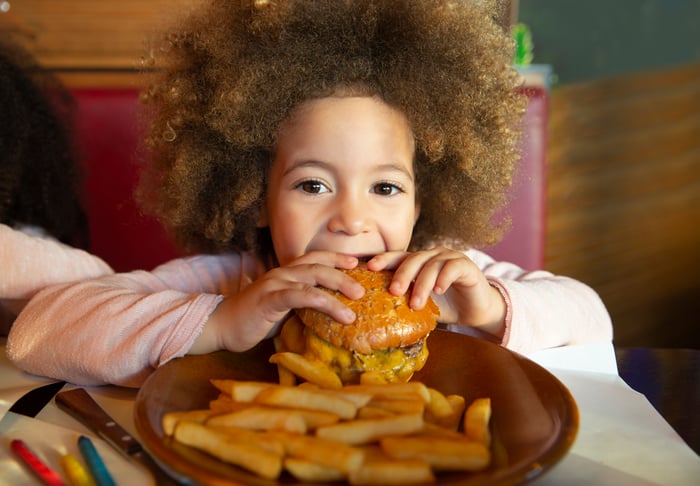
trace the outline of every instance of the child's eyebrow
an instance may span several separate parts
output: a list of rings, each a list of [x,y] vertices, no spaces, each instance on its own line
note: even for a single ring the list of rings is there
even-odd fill
[[[397,163],[388,163],[377,166],[377,172],[398,172],[404,175],[413,182],[414,179],[414,175],[408,168],[401,164]]]
[[[283,172],[283,177],[294,171],[303,168],[318,168],[330,171],[333,171],[334,165],[320,160],[312,159],[303,159],[295,162]],[[402,174],[412,181],[414,180],[414,176],[410,170],[402,164],[390,162],[388,163],[380,164],[373,169],[373,172],[381,173],[388,172],[396,172]]]
[[[327,170],[331,170],[332,166],[331,164],[319,160],[311,159],[306,159],[293,162],[283,173],[283,177],[294,171],[299,169],[308,167],[313,168],[319,168]]]

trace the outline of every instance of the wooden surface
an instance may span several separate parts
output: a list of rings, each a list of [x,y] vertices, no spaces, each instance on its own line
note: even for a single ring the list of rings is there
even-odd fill
[[[616,344],[626,346],[645,346],[699,347],[698,318],[700,294],[700,64],[562,87],[552,93],[548,153],[548,218],[546,266],[549,270],[575,277],[594,287],[601,295],[613,317]]]
[[[137,71],[141,68],[140,60],[145,48],[145,40],[190,8],[197,5],[200,0],[11,0],[9,12],[0,14],[0,32],[29,49],[43,65],[55,70],[70,87],[136,87],[141,81]]]

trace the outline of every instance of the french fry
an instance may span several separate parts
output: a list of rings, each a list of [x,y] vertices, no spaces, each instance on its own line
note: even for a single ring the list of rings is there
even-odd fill
[[[369,394],[377,398],[404,399],[418,397],[428,404],[431,398],[427,386],[421,382],[408,382],[406,383],[391,383],[370,385],[372,384],[348,385],[342,388],[345,391],[351,391]]]
[[[279,386],[271,383],[255,381],[232,381],[231,386],[231,395],[233,400],[239,402],[252,402],[254,399],[261,391],[269,388]]]
[[[491,435],[489,425],[491,414],[491,403],[490,398],[477,398],[468,406],[464,416],[464,430],[467,437],[472,440],[483,444],[488,447],[491,442]]]
[[[454,410],[444,394],[433,388],[428,388],[429,393],[431,398],[426,411],[433,420],[432,421],[438,423],[442,418],[451,416]]]
[[[422,430],[419,435],[424,436],[432,436],[448,438],[454,440],[464,440],[465,438],[463,433],[451,428],[441,426],[434,423],[429,422],[425,422],[424,426]]]
[[[210,383],[217,389],[221,392],[229,396],[233,395],[232,394],[232,388],[236,380],[226,379],[209,379]]]
[[[340,418],[337,414],[323,411],[311,410],[297,409],[298,412],[304,420],[308,431],[312,431],[319,427],[333,424],[339,422]]]
[[[387,380],[384,375],[380,372],[376,371],[368,371],[360,374],[360,385],[369,385],[388,384]]]
[[[219,427],[215,429],[234,437],[232,438],[234,440],[252,443],[264,449],[274,453],[280,456],[284,456],[286,450],[283,443],[275,433],[271,433],[254,430],[235,427]]]
[[[422,436],[424,437],[385,437],[379,440],[381,447],[387,454],[397,459],[410,460],[422,460],[428,462],[435,471],[447,470],[478,471],[487,467],[490,462],[490,453],[487,447],[481,443],[462,440],[455,440],[443,438]]]
[[[329,390],[317,387],[316,389],[333,396],[338,397],[353,403],[358,408],[363,407],[369,403],[372,399],[372,395],[365,393],[349,391],[345,390],[345,388]]]
[[[296,408],[334,413],[338,415],[341,419],[351,419],[355,417],[357,410],[356,405],[350,401],[344,398],[330,394],[323,390],[316,390],[308,388],[275,386],[268,388],[260,392],[255,398],[255,403],[284,407],[293,404]]]
[[[323,411],[300,409],[302,408],[288,408],[261,406],[252,406],[249,404],[244,404],[245,408],[250,408],[269,411],[283,419],[288,414],[292,413],[299,416],[304,421],[307,432],[315,429],[321,426],[335,424],[341,419],[337,414]],[[226,416],[222,416],[211,424],[215,425],[223,425],[226,420]],[[261,421],[264,413],[260,412],[261,418],[253,417],[251,422]],[[257,411],[252,410],[248,411],[253,415],[258,415]],[[265,426],[257,430],[266,430]],[[243,428],[254,428],[247,425]],[[281,430],[287,429],[282,426]],[[239,420],[237,417],[232,420]],[[293,432],[293,430],[288,431]]]
[[[370,485],[374,484],[387,485],[395,485],[417,484],[435,482],[435,477],[428,462],[417,460],[403,460],[401,461],[388,459],[386,460],[377,460],[365,462],[362,467],[350,473],[349,478],[350,484],[357,485]]]
[[[446,396],[446,398],[452,407],[455,412],[460,414],[464,411],[466,407],[465,402],[465,398],[461,395],[455,394],[451,394]]]
[[[164,414],[161,420],[161,423],[165,434],[169,436],[173,435],[176,424],[181,421],[191,421],[199,423],[204,423],[208,418],[212,416],[212,411],[208,409],[203,409],[199,410],[195,410],[171,412]]]
[[[281,350],[287,351],[303,355],[305,348],[304,325],[297,316],[292,316],[283,325],[279,336],[281,344]],[[275,351],[280,352],[280,348]]]
[[[395,414],[423,414],[425,410],[425,403],[418,396],[410,398],[404,399],[374,398],[367,404],[370,406],[375,408],[382,409]]]
[[[289,456],[311,461],[322,466],[338,470],[345,474],[362,466],[364,454],[360,448],[352,447],[348,445],[313,436],[288,434],[278,434],[284,444],[286,451]]]
[[[230,395],[222,392],[217,398],[209,402],[209,408],[212,412],[217,413],[224,413],[229,412],[233,410],[234,406],[237,406],[238,402],[233,401]]]
[[[461,421],[466,407],[464,397],[456,394],[452,394],[445,397],[452,408],[452,415],[444,417],[438,420],[439,425],[455,430],[459,427]]]
[[[376,442],[371,444],[361,445],[356,447],[362,450],[364,455],[364,459],[363,464],[370,461],[385,460],[392,458],[386,454]]]
[[[318,464],[306,459],[291,457],[284,458],[284,468],[298,480],[306,482],[324,482],[341,481],[347,476],[337,469]]]
[[[342,387],[342,383],[338,375],[326,364],[319,361],[312,361],[306,358],[302,355],[291,352],[279,352],[274,354],[269,358],[269,362],[275,364],[283,366],[296,375],[323,388],[334,389],[338,389]]]
[[[285,386],[295,386],[297,383],[297,376],[290,370],[284,366],[280,364],[277,365],[278,375],[278,381],[280,385]]]
[[[300,413],[296,410],[256,406],[251,406],[238,411],[226,414],[222,414],[211,417],[206,423],[208,426],[217,427],[235,427],[256,430],[282,430],[295,433],[305,434],[307,430],[306,422]]]
[[[361,419],[366,419],[375,418],[386,417],[394,415],[394,413],[388,410],[370,405],[366,405],[358,409],[356,418]]]
[[[409,415],[397,415],[389,417],[349,421],[323,427],[319,427],[316,431],[316,436],[325,439],[347,444],[356,445],[369,443],[385,436],[390,436],[407,435],[421,431],[424,423],[422,415],[418,414],[411,414]]]
[[[181,443],[201,450],[223,461],[239,466],[267,479],[277,479],[282,471],[282,457],[251,443],[236,440],[234,436],[220,430],[194,422],[179,422],[175,428],[174,435],[175,439]]]
[[[235,401],[228,395],[222,393],[215,399],[209,402],[209,408],[213,415],[224,413],[228,413],[243,409],[249,406],[251,402]]]

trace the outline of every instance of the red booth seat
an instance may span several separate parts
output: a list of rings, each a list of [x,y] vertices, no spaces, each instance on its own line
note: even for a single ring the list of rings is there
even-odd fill
[[[161,263],[178,256],[178,252],[160,224],[156,220],[141,213],[132,196],[138,177],[137,151],[140,141],[137,114],[139,107],[137,90],[121,89],[117,90],[79,89],[73,91],[77,104],[76,127],[79,149],[84,162],[86,201],[86,206],[90,227],[91,251],[105,260],[117,271],[127,271],[135,269],[151,269]]]

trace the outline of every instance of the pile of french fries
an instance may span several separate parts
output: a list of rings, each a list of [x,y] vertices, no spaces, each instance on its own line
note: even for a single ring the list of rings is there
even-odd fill
[[[277,479],[286,471],[299,481],[308,482],[346,481],[352,484],[409,484],[434,482],[442,471],[479,471],[488,467],[491,461],[489,424],[491,413],[490,398],[480,398],[467,405],[461,395],[446,395],[417,381],[389,384],[362,384],[328,388],[307,380],[295,385],[265,382],[212,379],[211,383],[220,391],[218,397],[210,403],[208,409],[172,412],[164,415],[162,421],[164,432],[179,442],[268,479]]]

